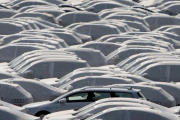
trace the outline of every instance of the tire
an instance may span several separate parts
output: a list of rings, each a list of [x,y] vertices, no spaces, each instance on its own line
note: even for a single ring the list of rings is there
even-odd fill
[[[46,111],[41,111],[37,113],[36,112],[35,116],[40,117],[41,120],[43,119],[45,115],[50,114],[50,112]]]

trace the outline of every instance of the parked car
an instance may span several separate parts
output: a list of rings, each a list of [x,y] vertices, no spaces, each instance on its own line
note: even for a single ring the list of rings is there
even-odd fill
[[[122,102],[104,102],[106,103],[102,103],[89,108],[90,109],[86,110],[72,114],[67,114],[61,115],[63,114],[57,115],[56,111],[55,114],[53,112],[51,116],[52,117],[48,116],[48,115],[43,118],[43,120],[56,120],[54,119],[62,120],[66,119],[70,120],[79,119],[85,119],[93,115],[106,109],[117,107],[136,107],[147,108],[151,108],[151,107],[146,105],[134,103],[124,102],[120,103]],[[55,116],[52,116],[53,115]]]
[[[81,45],[73,46],[70,47],[74,48],[78,47],[76,48],[92,48],[96,50],[99,50],[106,56],[112,52],[113,51],[121,47],[122,47],[122,45],[114,43],[106,42],[87,42]]]
[[[75,109],[67,110],[56,112],[46,115],[43,119],[44,120],[51,119],[49,118],[53,119],[54,117],[58,117],[64,115],[72,115],[82,113],[85,111],[85,112],[90,110],[95,107],[95,106],[104,104],[104,106],[107,102],[107,104],[120,103],[120,104],[125,103],[126,106],[126,103],[129,103],[130,106],[129,107],[132,105],[131,103],[139,105],[140,104],[150,106],[150,107],[156,109],[154,110],[164,111],[178,115],[179,115],[179,108],[176,107],[168,108],[165,107],[148,101],[139,99],[129,98],[104,98],[106,99],[101,99],[85,106],[79,109]]]
[[[90,67],[89,66],[86,61],[80,60],[78,59],[74,60],[76,59],[56,58],[51,59],[46,58],[48,59],[37,60],[37,61],[32,63],[28,65],[22,69],[20,70],[18,74],[23,77],[28,78],[37,78],[42,79],[46,78],[55,77],[59,78],[74,70],[78,68],[86,67]]]
[[[64,27],[69,25],[73,23],[85,22],[98,21],[101,19],[98,14],[84,11],[77,11],[73,12],[70,12],[61,14],[61,15],[56,18],[58,21],[60,25],[64,26]]]
[[[74,80],[74,79],[87,76],[99,76],[107,74],[113,74],[113,72],[111,71],[106,70],[108,71],[94,70],[89,69],[88,71],[88,69],[83,71],[78,71],[78,69],[77,69],[75,70],[74,71],[67,74],[59,79],[58,78],[54,78],[42,79],[40,81],[53,86],[56,87],[58,87],[62,85],[68,81]]]
[[[30,79],[19,78],[15,78],[13,79],[9,79],[1,80],[4,82],[17,84],[19,85],[31,94],[33,97],[34,102],[39,102],[49,100],[56,99],[54,98],[58,97],[64,93],[66,91],[61,90],[51,86],[39,81]]]
[[[47,114],[59,111],[73,109],[77,109],[82,107],[97,100],[105,98],[116,97],[117,94],[120,97],[132,97],[137,99],[140,98],[145,98],[141,95],[139,90],[123,88],[111,88],[93,87],[91,88],[83,88],[74,90],[63,95],[57,98],[52,101],[47,101],[35,103],[29,104],[24,106],[28,112],[26,113],[33,115],[38,116],[42,118]]]
[[[159,82],[139,82],[141,83],[137,83],[139,84],[153,86],[161,87],[162,88],[171,95],[173,96],[176,101],[176,105],[179,106],[180,101],[179,98],[180,100],[179,96],[179,92],[178,91],[180,90],[180,86],[177,85],[173,83]]]
[[[88,64],[92,67],[97,67],[105,65],[107,65],[107,60],[106,62],[105,55],[99,50],[95,50],[88,48],[65,48],[60,50],[63,50],[61,51],[73,52],[80,58],[83,60],[87,61]]]
[[[33,120],[40,120],[40,118],[30,115],[27,114],[13,109],[7,107],[1,106],[0,107],[0,119],[3,120],[26,120],[24,119]]]
[[[116,88],[121,87],[119,88],[124,87],[131,87],[136,89],[140,89],[143,95],[150,101],[156,103],[160,105],[162,105],[166,107],[172,107],[176,106],[176,102],[172,95],[171,95],[163,89],[161,87],[151,86],[142,85],[136,84],[117,84],[113,85],[106,86],[108,87],[114,87]]]
[[[9,103],[20,106],[30,103],[34,102],[33,101],[33,98],[29,92],[28,92],[20,86],[16,84],[7,83],[3,82],[0,82],[0,94],[1,100],[2,100]]]
[[[128,6],[117,2],[112,2],[106,1],[108,2],[102,2],[96,3],[87,7],[87,8],[84,9],[91,12],[93,12],[97,13],[105,9],[109,9],[121,7],[126,7]]]
[[[82,77],[74,79],[75,80],[70,80],[65,83],[64,83],[58,88],[61,89],[62,89],[70,91],[74,89],[82,88],[86,86],[103,86],[115,84],[131,84],[136,83],[133,80],[125,78],[111,77],[107,76],[109,77],[105,76],[85,76],[87,77]]]
[[[178,75],[179,67],[179,62],[177,61],[165,61],[167,62],[163,61],[165,62],[160,62],[149,65],[144,68],[143,68],[136,73],[136,74],[152,80],[154,81],[169,82],[173,81],[174,82],[179,82],[179,73]]]
[[[22,107],[14,105],[4,101],[0,100],[0,102],[1,106],[9,108],[13,110],[19,111],[25,113],[26,113],[26,112],[25,108],[21,106]]]
[[[82,34],[88,35],[92,37],[92,40],[95,40],[101,37],[102,36],[110,34],[119,34],[120,32],[118,28],[116,26],[103,24],[89,24],[88,23],[84,24],[78,25],[73,28],[72,29],[72,30]],[[102,31],[100,32],[97,31]]]
[[[172,114],[168,112],[156,110],[151,109],[147,108],[135,107],[115,107],[117,108],[113,108],[107,109],[94,115],[84,120],[98,120],[96,119],[111,120],[113,116],[114,119],[123,118],[125,113],[129,119],[132,120],[136,120],[138,118],[140,120],[146,120],[144,119],[148,120],[149,118],[149,120],[153,119],[162,120],[179,120],[179,117],[176,115]]]
[[[116,50],[112,52],[107,56],[106,55],[106,60],[107,60],[109,64],[117,64],[122,61],[131,56],[132,55],[138,54],[140,53],[153,52],[162,53],[164,51],[165,53],[166,49],[165,52],[162,48],[152,47],[147,48],[146,46],[146,48],[144,47],[145,48],[138,46],[140,47],[136,46],[138,47],[131,47],[123,49],[123,48],[116,49]]]

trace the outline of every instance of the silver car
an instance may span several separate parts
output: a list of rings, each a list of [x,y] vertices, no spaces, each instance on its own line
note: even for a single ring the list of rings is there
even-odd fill
[[[119,97],[124,97],[137,98],[135,99],[141,98],[146,99],[141,95],[139,90],[132,89],[126,88],[111,88],[113,89],[106,87],[108,88],[98,87],[86,87],[88,88],[83,88],[74,90],[70,92],[68,92],[57,98],[52,101],[47,101],[34,103],[23,106],[24,107],[26,108],[27,113],[32,115],[39,116],[42,118],[47,114],[59,111],[73,109],[77,109],[89,104],[93,102],[104,98]]]

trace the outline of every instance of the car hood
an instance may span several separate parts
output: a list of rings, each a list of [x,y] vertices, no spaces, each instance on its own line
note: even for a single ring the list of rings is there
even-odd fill
[[[28,104],[23,106],[25,108],[29,108],[36,107],[49,104],[52,102],[50,101],[45,101],[41,102],[37,102]]]
[[[72,120],[76,118],[76,116],[73,116],[74,115],[68,114],[68,115],[55,116],[53,117],[53,116],[46,119],[45,120]],[[44,120],[44,119],[43,120]]]
[[[169,108],[174,114],[180,115],[180,106],[177,106]]]
[[[46,115],[43,119],[47,119],[58,116],[66,115],[70,115],[76,113],[78,111],[76,111],[72,109],[73,110],[67,110],[56,112]]]

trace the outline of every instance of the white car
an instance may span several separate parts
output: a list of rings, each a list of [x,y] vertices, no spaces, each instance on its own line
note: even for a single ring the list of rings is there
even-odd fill
[[[0,107],[0,119],[3,120],[40,120],[40,118],[30,115],[27,114],[13,109],[7,107],[1,106]]]
[[[180,25],[180,18],[172,16],[162,15],[152,15],[150,16],[144,17],[144,20],[149,24],[149,28],[152,30],[153,30],[162,26],[167,25]],[[157,24],[154,24],[155,23]]]
[[[1,100],[2,100],[9,103],[20,106],[30,103],[34,102],[33,101],[33,98],[31,94],[24,89],[19,85],[18,84],[14,84],[2,82],[0,82],[0,94]]]
[[[137,75],[129,74],[122,73],[119,73],[115,74],[106,74],[101,76],[113,77],[117,77],[129,79],[133,80],[135,83],[144,82],[150,82],[152,81],[148,79]]]
[[[98,113],[94,115],[89,117],[86,119],[84,120],[111,120],[113,117],[113,119],[117,119],[121,118],[123,120],[128,120],[126,119],[133,120],[153,120],[151,119],[156,120],[180,120],[178,116],[170,113],[168,112],[156,110],[151,109],[147,108],[135,107],[114,107],[116,108],[112,108],[104,110],[103,111]]]
[[[112,1],[114,2],[105,1],[107,2],[102,2],[96,3],[87,7],[87,8],[84,9],[91,12],[99,13],[97,12],[99,12],[105,9],[109,9],[121,7],[126,7],[128,6],[117,2]]]
[[[110,34],[120,34],[120,30],[115,26],[106,24],[100,24],[86,23],[87,24],[82,24],[78,25],[73,28],[72,29],[72,30],[82,34],[88,35],[92,37],[92,40],[95,40],[101,37],[102,36]],[[100,31],[102,32],[99,32]]]
[[[151,81],[153,82],[141,82],[136,84],[139,84],[153,86],[161,87],[162,88],[171,95],[173,96],[176,101],[176,105],[179,106],[180,104],[180,97],[179,96],[180,86],[176,85],[178,84],[163,82],[155,82]]]
[[[136,47],[131,47],[123,49],[120,48],[115,50],[116,51],[111,52],[107,57],[106,55],[106,60],[107,60],[109,64],[117,64],[122,61],[131,56],[132,55],[133,55],[141,53],[152,52],[156,52],[160,53],[161,52],[165,52],[165,50],[161,48],[153,47],[155,48],[151,47],[148,48],[148,45],[146,48],[139,45],[139,48],[138,46]]]
[[[136,84],[115,84],[113,85],[106,86],[109,87],[116,88],[121,87],[119,88],[126,87],[131,87],[136,89],[140,89],[143,95],[150,101],[167,107],[172,107],[176,106],[176,102],[172,95],[171,95],[163,89],[161,87],[151,86],[142,85]]]
[[[0,22],[0,34],[3,35],[8,35],[17,33],[22,31],[26,29],[22,26],[23,25],[11,23],[9,22]]]
[[[89,66],[86,61],[77,59],[61,58],[46,58],[44,59],[43,59],[35,61],[23,68],[19,71],[18,72],[19,75],[24,77],[27,78],[38,78],[40,79],[56,77],[59,78],[74,70],[78,68],[89,67]]]
[[[56,87],[58,87],[62,85],[68,81],[78,78],[88,76],[99,76],[107,74],[113,74],[113,72],[111,71],[105,71],[97,70],[93,70],[89,69],[91,70],[78,71],[74,70],[75,71],[68,73],[70,74],[67,74],[59,79],[57,78],[41,79],[40,81],[53,86]]]
[[[70,12],[64,13],[57,17],[56,18],[58,21],[60,25],[64,26],[64,27],[69,25],[73,23],[85,22],[98,21],[101,19],[98,14],[90,12],[82,11],[73,11],[75,12]]]
[[[1,46],[0,49],[1,58],[0,59],[1,62],[8,62],[12,60],[22,54],[26,52],[28,52],[34,50],[44,50],[47,48],[38,46],[33,45],[35,46],[29,45],[19,45],[13,44],[9,44],[7,45]]]
[[[20,18],[29,17],[27,18],[34,17],[38,17],[49,22],[56,24],[58,24],[58,22],[54,17],[53,15],[46,13],[37,13],[39,12],[35,13],[37,12],[32,13],[28,12],[24,12],[16,14],[10,18]]]
[[[45,116],[44,119],[44,120],[64,115],[72,115],[84,112],[84,111],[88,111],[90,109],[95,107],[93,106],[96,106],[105,103],[103,104],[110,103],[125,103],[125,104],[128,103],[132,105],[131,103],[133,103],[139,105],[139,104],[144,105],[150,106],[152,108],[160,111],[164,111],[178,115],[179,115],[179,113],[180,109],[177,107],[166,108],[166,107],[160,105],[144,100],[140,99],[128,98],[107,98],[103,99],[96,101],[81,108],[77,109],[66,110],[52,113]]]
[[[52,100],[60,96],[66,92],[66,91],[61,90],[56,88],[56,87],[51,86],[39,81],[30,79],[19,78],[15,78],[13,79],[9,79],[1,80],[4,82],[17,84],[19,85],[31,94],[33,97],[34,102],[39,102],[48,100]]]
[[[0,106],[6,107],[11,109],[16,110],[21,112],[26,113],[26,112],[25,108],[21,106],[22,107],[14,105],[1,100],[0,101]]]
[[[100,50],[105,56],[112,52],[113,51],[121,47],[122,45],[114,43],[106,42],[87,42],[81,45],[73,46],[70,47],[75,48],[73,47],[77,48],[75,47],[80,48],[92,48],[96,50]]]
[[[8,9],[0,9],[0,18],[7,18],[11,17],[17,13],[16,11]]]
[[[92,67],[97,67],[105,65],[107,65],[107,60],[106,62],[105,56],[100,50],[96,50],[88,48],[65,48],[61,49],[62,51],[73,52],[80,58],[83,60],[86,60],[88,64]]]
[[[180,79],[179,73],[176,71],[179,71],[180,67],[180,63],[179,61],[175,61],[171,60],[173,61],[164,61],[152,64],[145,67],[140,70],[135,74],[137,74],[146,78],[150,79],[154,81],[169,82],[173,81],[174,82],[179,82],[179,77]],[[163,72],[160,72],[161,71]],[[163,73],[165,74],[162,74]]]
[[[70,91],[74,89],[82,88],[86,86],[103,86],[115,84],[131,84],[135,83],[134,81],[130,79],[117,77],[103,76],[84,76],[86,77],[82,77],[67,81],[67,82],[62,84],[59,88],[60,89],[62,89]]]
[[[104,102],[106,103],[101,103],[97,105],[94,105],[94,106],[87,109],[83,111],[71,114],[62,114],[63,112],[63,110],[61,114],[61,112],[57,112],[47,115],[42,119],[44,120],[65,120],[69,119],[67,120],[82,119],[86,119],[86,118],[91,116],[106,109],[117,107],[136,107],[147,108],[151,108],[151,107],[146,105],[134,103],[126,102]]]

